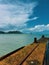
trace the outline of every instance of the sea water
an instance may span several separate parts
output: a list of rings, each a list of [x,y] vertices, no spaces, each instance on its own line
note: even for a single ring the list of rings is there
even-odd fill
[[[40,35],[34,34],[36,35],[32,34],[0,34],[0,57],[5,55],[19,48],[23,46],[25,46],[29,44],[33,43],[34,37],[37,37],[38,40],[42,35],[38,34]],[[46,36],[48,36],[47,34]]]

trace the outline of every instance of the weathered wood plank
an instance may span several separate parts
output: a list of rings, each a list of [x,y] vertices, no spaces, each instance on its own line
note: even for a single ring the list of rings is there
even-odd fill
[[[39,46],[33,51],[32,54],[24,61],[22,65],[43,65],[44,55],[45,55],[45,50],[46,50],[46,43],[39,43]],[[33,63],[31,64],[31,63]],[[33,64],[34,63],[34,64]]]
[[[26,46],[24,46],[11,52],[5,55],[0,57],[0,61],[6,58],[12,54],[13,54],[20,50],[24,48]]]
[[[23,60],[32,52],[30,51],[34,51],[32,50],[36,48],[35,47],[39,44],[35,44],[35,43],[31,45],[29,45],[27,46],[17,52],[13,54],[12,54],[6,58],[1,61],[0,60],[0,65],[20,65]]]

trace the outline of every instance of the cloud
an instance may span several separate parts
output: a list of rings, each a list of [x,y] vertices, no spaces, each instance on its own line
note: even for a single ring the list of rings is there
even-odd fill
[[[7,1],[6,5],[3,1],[4,0],[0,0],[1,1],[4,3],[0,3],[0,28],[4,28],[6,26],[10,24],[10,25],[17,26],[17,27],[25,24],[25,22],[29,20],[29,16],[34,12],[34,8],[37,6],[37,2],[27,3],[23,3],[18,0],[17,0],[16,4],[9,4],[8,0],[5,0],[6,3]],[[36,17],[32,19],[34,19],[34,20],[38,18]]]
[[[36,20],[40,17],[35,17],[33,18],[32,19],[32,20]]]
[[[27,33],[32,32],[38,32],[49,31],[49,24],[45,25],[44,24],[42,25],[37,25],[31,28],[26,28],[19,30],[23,32],[26,31]]]
[[[45,25],[37,25],[31,28],[28,28],[29,31],[36,32],[42,32],[47,30],[48,32],[49,30],[49,24]]]
[[[40,17],[34,17],[30,19],[28,17],[28,21],[31,20],[36,20]]]

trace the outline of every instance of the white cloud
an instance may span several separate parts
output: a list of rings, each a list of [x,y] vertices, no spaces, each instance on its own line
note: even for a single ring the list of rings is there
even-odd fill
[[[28,17],[28,20],[36,20],[40,17],[34,17],[30,19]]]
[[[49,30],[49,24],[45,25],[37,25],[34,27],[26,29],[29,30],[33,32],[40,32],[44,31]]]
[[[32,19],[32,20],[36,20],[40,17],[35,17],[33,18]]]
[[[18,26],[22,25],[27,21],[30,19],[28,17],[32,14],[30,13],[34,12],[34,8],[37,6],[37,2],[33,2],[28,4],[20,3],[16,3],[16,5],[10,4],[0,4],[0,27],[5,26],[9,24]],[[36,17],[32,19],[34,19],[34,20],[38,18]]]

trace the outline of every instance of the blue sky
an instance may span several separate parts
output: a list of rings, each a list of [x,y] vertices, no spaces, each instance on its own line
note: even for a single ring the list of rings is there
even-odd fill
[[[12,30],[10,31],[17,30],[23,32],[29,33],[30,32],[42,32],[49,31],[49,0],[0,0],[0,31],[8,31]]]

